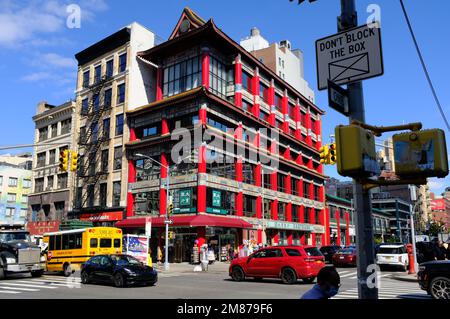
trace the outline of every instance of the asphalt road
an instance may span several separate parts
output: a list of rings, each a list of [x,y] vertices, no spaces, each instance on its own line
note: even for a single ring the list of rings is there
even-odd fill
[[[80,283],[79,272],[68,278],[55,274],[46,274],[40,278],[32,278],[28,275],[11,275],[4,280],[0,281],[0,299],[32,299],[36,298],[53,299],[103,298],[108,299],[122,298],[139,299],[164,299],[171,298],[204,299],[298,299],[305,292],[311,288],[314,284],[305,284],[300,281],[293,285],[285,285],[280,280],[272,279],[265,279],[259,282],[251,279],[241,282],[233,282],[228,275],[227,267],[225,266],[207,272],[177,271],[160,272],[158,283],[152,287],[136,287],[116,288],[111,286],[96,284],[84,285]],[[424,291],[420,290],[417,283],[400,281],[392,278],[397,272],[382,272],[381,281],[380,298],[412,298],[425,299],[429,298]],[[340,293],[334,298],[339,299],[352,299],[357,298],[356,280],[356,268],[338,268],[341,278],[341,285]]]

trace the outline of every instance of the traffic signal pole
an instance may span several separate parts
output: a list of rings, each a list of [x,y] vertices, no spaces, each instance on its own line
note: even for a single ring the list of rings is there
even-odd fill
[[[373,276],[373,271],[375,271],[374,240],[373,235],[371,202],[369,190],[364,188],[360,182],[354,180],[353,187],[355,210],[356,232],[357,266],[357,271],[358,283],[357,281],[359,299],[378,299],[377,276]],[[349,100],[349,119],[350,123],[355,120],[365,123],[365,113],[362,82],[356,82],[347,85]],[[341,0],[341,15],[338,19],[338,31],[340,32],[357,27],[357,14],[355,6],[355,0]],[[340,229],[337,234],[340,235]]]

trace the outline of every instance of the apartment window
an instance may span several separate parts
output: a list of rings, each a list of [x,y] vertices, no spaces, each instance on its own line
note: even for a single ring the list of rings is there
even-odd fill
[[[299,207],[295,205],[292,205],[292,222],[299,222]]]
[[[101,78],[101,65],[99,65],[95,67],[94,74],[94,79],[95,83],[96,83],[100,82]]]
[[[110,120],[109,118],[105,118],[103,121],[103,138],[105,139],[109,139],[110,137]]]
[[[83,73],[83,88],[87,88],[89,86],[90,72],[89,70],[88,70]]]
[[[106,77],[108,78],[113,76],[113,70],[114,62],[112,58],[111,60],[107,61],[106,64]]]
[[[283,221],[287,220],[286,219],[286,203],[283,203],[279,202],[278,205],[278,220]]]
[[[18,183],[18,179],[16,178],[10,177],[8,182],[8,186],[11,187],[17,187]]]
[[[79,142],[81,144],[85,144],[86,142],[86,127],[84,126],[82,127],[80,127]]]
[[[260,83],[260,88],[259,95],[262,99],[262,100],[266,102],[268,101],[269,89],[270,88],[266,87],[263,83]]]
[[[53,124],[51,126],[51,138],[53,138],[57,136],[57,123]]]
[[[7,202],[13,203],[16,202],[16,194],[12,193],[8,193],[7,196]]]
[[[210,59],[209,82],[210,86],[210,90],[214,93],[220,96],[224,97],[226,96],[227,80],[227,72],[225,64],[224,64],[217,59],[211,56]]]
[[[119,84],[117,88],[117,103],[120,104],[125,102],[125,84],[123,83],[121,84]]]
[[[86,98],[82,100],[81,107],[81,114],[84,115],[88,114],[89,110],[89,103],[88,98]]]
[[[151,180],[155,180],[159,179],[160,175],[160,166],[155,164],[152,160],[148,159],[141,159],[136,161],[136,177],[137,181]]]
[[[142,137],[146,137],[153,136],[158,134],[158,127],[156,126],[151,126],[153,127],[149,127],[143,128],[143,132]]]
[[[251,113],[252,111],[252,105],[246,101],[244,100],[242,100],[242,108],[243,110]]]
[[[116,122],[115,135],[118,136],[123,134],[124,118],[123,114],[120,114],[116,116]]]
[[[56,150],[50,150],[49,153],[49,164],[53,164],[56,163]]]
[[[298,191],[297,186],[298,181],[296,179],[292,178],[291,181],[291,194],[296,195],[298,195]]]
[[[108,166],[109,150],[103,150],[101,156],[101,171],[105,173],[109,172],[108,171]]]
[[[303,182],[303,193],[304,193],[303,197],[308,198],[309,198],[310,193],[309,190],[309,183],[307,182]]]
[[[116,207],[120,206],[121,188],[121,182],[119,181],[115,182],[113,182],[113,206]]]
[[[249,217],[256,217],[256,197],[251,196],[247,195],[244,195],[243,202],[243,210],[244,216]]]
[[[62,174],[60,174],[56,177],[58,177],[58,183],[57,185],[58,189],[63,189],[68,187],[68,174],[66,173]]]
[[[120,170],[122,167],[122,146],[120,146],[114,148],[114,158],[113,169],[116,170]]]
[[[88,185],[87,188],[87,206],[89,207],[93,207],[94,205],[94,185]]]
[[[310,223],[310,212],[311,208],[309,207],[305,207],[304,210],[304,223]]]
[[[243,70],[242,75],[242,88],[251,93],[252,89],[252,77],[245,72]]]
[[[225,133],[227,133],[229,128],[228,127],[227,125],[219,121],[212,118],[208,117],[207,122],[207,124],[211,126],[224,132]]]
[[[44,178],[38,178],[36,179],[35,180],[35,192],[38,193],[43,191],[44,189]]]
[[[282,112],[282,97],[277,94],[275,94],[275,99],[274,103],[278,111]]]
[[[100,101],[99,94],[95,94],[93,98],[94,111],[97,112],[99,111],[100,107]]]
[[[92,152],[93,153],[89,153],[89,158],[88,156],[89,164],[88,162],[89,173],[90,175],[94,175],[96,170],[96,153]]]
[[[279,173],[277,175],[277,190],[280,192],[285,192],[285,176]]]
[[[104,107],[107,108],[111,107],[112,103],[112,88],[105,90],[104,97]]]
[[[20,211],[20,213],[19,217],[22,219],[26,218],[28,214],[28,213],[27,209],[22,208]]]
[[[101,185],[100,183],[100,187],[99,202],[101,207],[106,207],[107,201],[107,185],[106,183],[102,183]]]
[[[48,127],[44,127],[40,129],[39,130],[39,141],[44,141],[48,139]]]
[[[5,213],[5,217],[13,217],[15,213],[15,208],[11,208],[7,207]]]
[[[99,123],[95,122],[91,124],[91,132],[92,130],[91,137],[91,141],[93,142],[97,141],[98,137],[98,131],[99,129],[98,124]]]
[[[31,186],[31,180],[27,179],[24,179],[23,182],[23,188],[27,188],[27,189],[31,188],[32,184]],[[1,178],[0,181],[0,185],[2,184],[1,182]]]
[[[66,134],[70,133],[71,129],[71,119],[67,119],[61,122],[61,134]]]
[[[197,56],[192,58],[167,67],[164,69],[163,78],[163,96],[165,97],[170,96],[192,89],[201,85],[201,67],[200,58],[201,57]]]
[[[254,175],[253,168],[252,164],[246,163],[244,163],[243,166],[243,182],[248,184],[252,184],[253,185],[255,183],[254,179]]]
[[[45,189],[49,190],[53,190],[54,184],[54,177],[52,176],[48,176],[47,179],[47,188]]]
[[[119,56],[119,72],[124,72],[126,70],[127,62],[127,54],[125,53]]]

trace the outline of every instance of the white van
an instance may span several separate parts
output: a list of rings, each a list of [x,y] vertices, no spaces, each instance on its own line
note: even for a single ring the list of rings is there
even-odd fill
[[[408,254],[405,245],[395,244],[391,245],[381,245],[376,256],[376,261],[379,266],[384,266],[389,265],[394,266],[398,266],[402,267],[402,269],[406,271],[408,269],[409,261]]]

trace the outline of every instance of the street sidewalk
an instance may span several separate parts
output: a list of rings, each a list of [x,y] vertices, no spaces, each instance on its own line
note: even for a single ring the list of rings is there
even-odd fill
[[[164,270],[164,264],[162,263],[158,265],[153,263],[154,268],[159,272],[164,273],[175,273],[173,272],[182,273],[194,273],[194,267],[202,265],[195,265],[186,262],[182,263],[170,263],[168,272]],[[217,261],[212,264],[208,266],[208,270],[205,272],[212,273],[223,273],[228,274],[228,270],[230,263],[224,262],[219,262]]]

